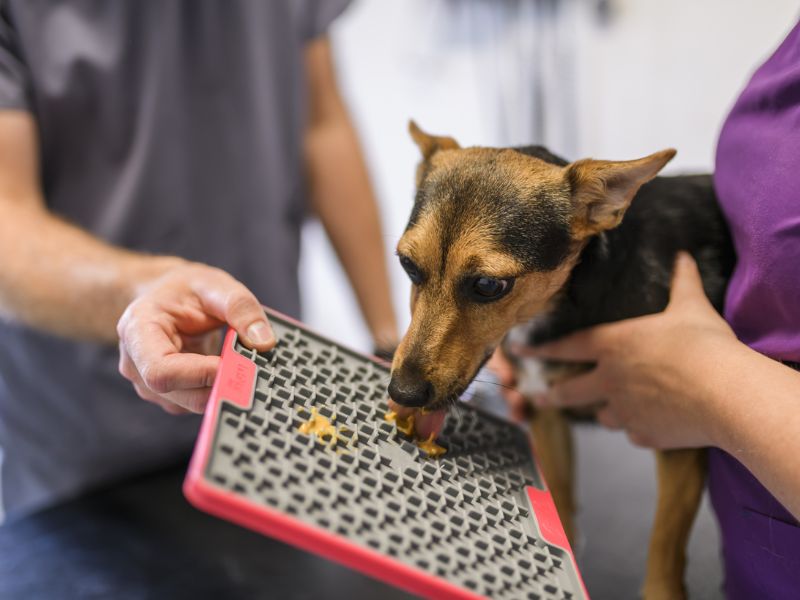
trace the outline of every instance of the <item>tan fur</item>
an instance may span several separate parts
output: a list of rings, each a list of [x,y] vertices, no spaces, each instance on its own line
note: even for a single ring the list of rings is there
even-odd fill
[[[686,550],[692,525],[698,510],[705,484],[707,452],[702,449],[656,451],[658,496],[648,554],[647,571],[642,593],[645,600],[680,600],[686,597],[683,579],[686,561]]]
[[[620,224],[623,215],[641,185],[653,179],[657,174],[676,154],[675,149],[667,149],[637,160],[627,161],[609,161],[586,159],[577,161],[567,167],[567,177],[571,183],[577,210],[572,225],[573,235],[579,239],[587,238],[605,230],[611,229]]]
[[[408,128],[412,138],[417,145],[423,157],[423,161],[418,165],[416,176],[416,183],[419,185],[424,169],[425,161],[427,161],[436,153],[442,150],[447,150],[460,148],[458,144],[452,137],[446,136],[433,136],[422,131],[412,119],[409,123]]]
[[[471,170],[479,168],[488,161],[492,161],[498,174],[514,186],[519,195],[531,196],[538,190],[555,190],[562,195],[565,203],[569,203],[569,186],[564,169],[533,157],[522,154],[513,150],[481,147],[471,147],[467,148],[455,148],[435,153],[422,163],[435,176],[436,171],[445,171],[455,167],[468,176]]]
[[[460,148],[455,139],[449,136],[436,136],[425,133],[420,129],[414,121],[409,121],[409,131],[413,139],[420,149],[424,159],[429,159],[436,151],[451,149]]]
[[[562,522],[566,534],[570,544],[574,544],[577,530],[574,520],[577,508],[575,500],[573,443],[570,424],[563,412],[553,409],[537,410],[529,422],[535,446],[536,456]]]

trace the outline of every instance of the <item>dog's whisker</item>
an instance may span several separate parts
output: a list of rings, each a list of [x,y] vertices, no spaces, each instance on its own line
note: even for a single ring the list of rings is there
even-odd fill
[[[472,381],[494,385],[506,389],[514,391],[519,391],[517,387],[504,384],[494,381],[477,379],[477,378]]]

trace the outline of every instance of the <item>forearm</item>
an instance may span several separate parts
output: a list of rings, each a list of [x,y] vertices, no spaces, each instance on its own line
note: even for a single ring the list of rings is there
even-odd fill
[[[364,316],[377,346],[386,348],[397,343],[397,327],[391,300],[379,215],[356,135],[346,115],[312,128],[306,136],[306,159],[311,188],[313,207],[322,222],[352,285]]]
[[[0,316],[62,336],[111,342],[116,340],[116,324],[128,303],[133,299],[139,286],[152,280],[183,261],[177,258],[148,256],[113,247],[52,215],[38,202],[17,202],[9,200],[2,202],[2,217],[0,227]]]
[[[793,370],[748,348],[739,343],[731,352],[726,352],[724,361],[710,357],[707,382],[705,386],[706,401],[713,411],[708,420],[712,424],[711,437],[718,446],[739,460],[795,517],[800,518],[800,373]]]

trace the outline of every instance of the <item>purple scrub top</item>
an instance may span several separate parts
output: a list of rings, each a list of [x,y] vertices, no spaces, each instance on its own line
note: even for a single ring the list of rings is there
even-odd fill
[[[755,73],[734,106],[723,127],[717,147],[715,182],[719,198],[732,232],[739,260],[727,292],[725,317],[743,343],[776,360],[800,362],[800,26],[799,22],[774,54]],[[709,489],[721,529],[726,577],[725,588],[728,599],[800,598],[800,524],[737,460],[721,450],[713,449],[710,455]]]

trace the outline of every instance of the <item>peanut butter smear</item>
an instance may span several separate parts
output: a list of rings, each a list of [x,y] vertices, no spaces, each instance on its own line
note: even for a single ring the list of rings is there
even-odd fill
[[[434,434],[432,433],[427,440],[416,440],[416,444],[420,450],[426,453],[429,457],[434,458],[445,454],[447,449],[437,444],[434,440]]]
[[[385,415],[384,418],[387,422],[394,422],[397,430],[407,436],[412,437],[414,436],[414,415],[413,413],[405,417],[402,417],[390,409]]]
[[[335,414],[331,415],[330,419],[318,413],[316,407],[312,407],[310,418],[299,426],[299,431],[304,434],[316,436],[321,442],[328,438],[328,443],[332,448],[340,439],[346,443],[346,438],[342,438],[332,422],[335,418]]]
[[[397,430],[409,437],[415,438],[415,443],[420,450],[426,453],[428,457],[435,458],[446,453],[446,449],[434,442],[434,433],[426,440],[416,438],[414,424],[415,412],[405,417],[402,417],[390,409],[384,416],[384,420],[388,422],[394,422]],[[424,415],[425,408],[420,410]]]

